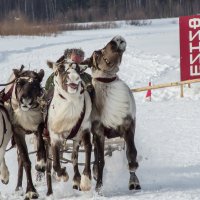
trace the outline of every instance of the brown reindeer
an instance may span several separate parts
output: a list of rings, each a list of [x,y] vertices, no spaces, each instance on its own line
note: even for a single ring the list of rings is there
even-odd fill
[[[19,166],[18,171],[18,179],[17,184],[16,191],[22,187],[23,167],[24,167],[26,173],[27,179],[27,185],[25,199],[38,198],[38,194],[34,186],[32,181],[31,168],[31,162],[28,155],[28,150],[25,139],[25,135],[33,133],[37,136],[37,162],[35,167],[39,171],[44,171],[46,166],[46,155],[44,143],[42,135],[43,131],[44,124],[43,119],[43,115],[40,107],[37,101],[38,97],[40,97],[43,90],[41,86],[41,82],[44,75],[44,71],[42,70],[38,73],[29,70],[21,72],[16,69],[13,70],[16,80],[12,86],[11,105],[13,111],[12,118],[14,130],[14,139],[17,145],[18,151],[19,152],[18,161]]]
[[[137,152],[134,141],[135,130],[136,120],[136,110],[135,101],[132,93],[129,88],[117,75],[123,54],[126,48],[126,43],[125,39],[120,36],[116,36],[102,49],[95,51],[89,59],[85,60],[82,64],[87,64],[91,67],[92,71],[92,81],[95,91],[95,97],[93,101],[92,118],[92,131],[94,139],[94,148],[95,162],[93,168],[93,177],[97,180],[96,187],[96,191],[100,191],[103,184],[103,170],[105,161],[104,160],[104,147],[105,137],[110,138],[116,137],[120,137],[124,138],[126,145],[126,155],[127,157],[130,175],[129,184],[129,189],[132,190],[132,189],[136,190],[140,189],[140,184],[135,172],[138,167],[138,163],[136,159],[137,155]]]

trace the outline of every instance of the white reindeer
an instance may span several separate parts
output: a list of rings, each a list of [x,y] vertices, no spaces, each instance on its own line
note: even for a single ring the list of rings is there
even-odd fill
[[[8,168],[5,161],[5,157],[6,148],[13,134],[12,126],[10,121],[9,112],[8,114],[8,109],[5,107],[3,102],[0,102],[0,179],[4,184],[8,184],[9,180],[9,173]]]
[[[141,189],[140,184],[135,172],[138,167],[137,156],[137,152],[134,140],[136,121],[136,107],[133,95],[126,83],[119,78],[117,74],[122,58],[124,52],[126,48],[126,42],[124,38],[120,36],[116,36],[111,41],[107,43],[105,47],[93,53],[91,57],[81,63],[84,64],[88,64],[92,70],[92,81],[95,91],[95,96],[93,101],[92,118],[92,131],[94,138],[94,155],[95,159],[93,169],[93,177],[97,180],[96,187],[96,191],[100,191],[103,184],[103,169],[105,164],[104,155],[104,147],[105,137],[109,138],[120,137],[124,138],[126,145],[126,154],[128,162],[128,166],[130,174],[129,185],[129,190],[137,190]]]
[[[65,60],[59,63],[55,63],[48,61],[47,63],[49,67],[53,69],[54,73],[54,94],[48,110],[48,118],[47,122],[48,130],[50,134],[51,147],[53,158],[53,167],[59,179],[64,181],[68,181],[68,174],[65,167],[61,168],[59,151],[62,140],[73,139],[73,149],[72,158],[74,170],[73,185],[73,189],[80,189],[84,191],[91,189],[91,174],[90,163],[92,146],[91,144],[90,137],[91,119],[90,121],[91,105],[91,101],[88,92],[84,90],[83,82],[80,77],[81,69],[79,65],[74,63],[67,63]],[[78,169],[78,150],[81,143],[84,145],[85,151],[85,163],[84,170],[81,176]],[[53,193],[51,185],[51,176],[47,172],[47,179],[48,189],[47,194],[48,196]]]

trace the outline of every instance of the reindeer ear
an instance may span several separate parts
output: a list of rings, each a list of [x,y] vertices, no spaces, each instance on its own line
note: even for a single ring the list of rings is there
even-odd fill
[[[53,69],[53,62],[48,60],[47,59],[47,64],[49,67],[49,68]]]
[[[86,59],[79,64],[85,66],[83,65],[87,65],[89,67],[91,67],[93,62],[92,61],[93,57],[92,59],[92,55],[91,57]]]
[[[58,70],[58,66],[57,63],[47,60],[47,64],[49,67],[49,68],[53,69],[54,73],[55,72]]]
[[[16,69],[13,69],[13,72],[16,78],[19,76],[20,70]]]
[[[38,73],[38,74],[40,81],[41,82],[44,76],[44,70],[42,68]]]

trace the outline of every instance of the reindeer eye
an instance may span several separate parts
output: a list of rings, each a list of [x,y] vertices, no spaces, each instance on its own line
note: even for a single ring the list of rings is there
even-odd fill
[[[25,80],[21,79],[20,78],[17,82],[18,87],[19,86],[22,86],[26,83]]]
[[[60,72],[64,72],[65,70],[65,66],[63,65],[61,65],[58,70]]]

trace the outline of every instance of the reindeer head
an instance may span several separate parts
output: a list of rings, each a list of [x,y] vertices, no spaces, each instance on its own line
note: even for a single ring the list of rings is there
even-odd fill
[[[38,102],[37,100],[39,96],[41,96],[42,91],[41,83],[44,76],[44,70],[40,70],[40,72],[39,73],[32,71],[26,70],[28,71],[21,72],[20,70],[14,69],[13,71],[16,78],[15,89],[15,95],[20,107],[23,111],[27,111],[31,109],[35,108],[38,106]]]
[[[82,81],[80,75],[82,73],[83,69],[81,69],[81,66],[75,63],[70,63],[65,60],[61,61],[63,62],[58,63],[47,61],[48,66],[53,69],[54,73],[54,81],[55,87],[57,87],[60,92],[64,91],[70,94],[74,94],[81,90],[82,84],[81,86]]]
[[[107,43],[105,47],[99,50],[93,52],[92,56],[88,59],[83,62],[83,64],[87,64],[92,67],[93,70],[100,70],[106,73],[107,72],[115,72],[115,73],[119,70],[119,66],[121,63],[122,56],[126,48],[126,42],[124,38],[120,36],[116,36],[108,43]]]

